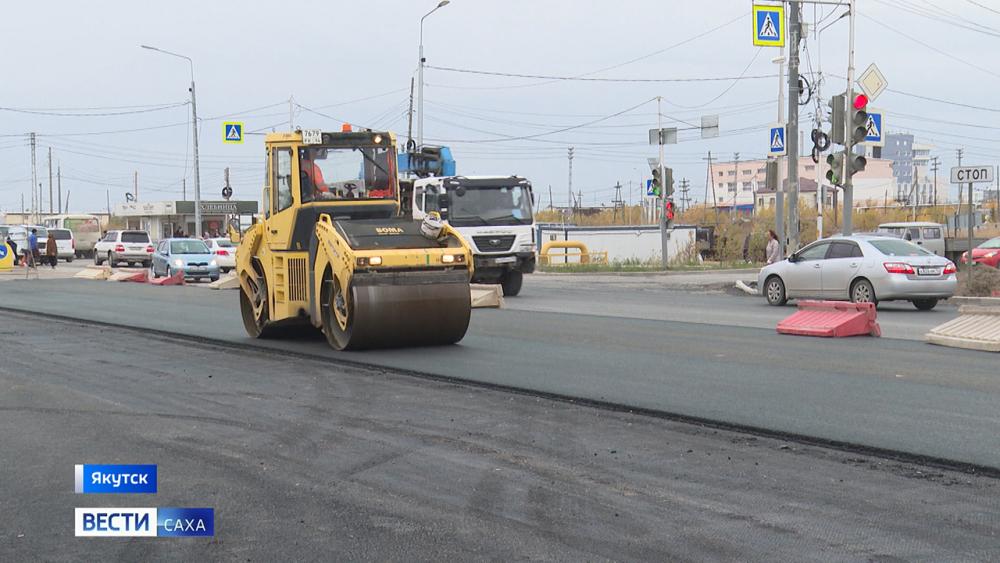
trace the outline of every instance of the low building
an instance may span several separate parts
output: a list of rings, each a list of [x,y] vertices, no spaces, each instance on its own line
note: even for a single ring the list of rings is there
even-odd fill
[[[776,196],[774,191],[766,188],[766,159],[714,163],[709,171],[713,182],[709,193],[708,206],[728,210],[735,206],[736,210],[749,212],[756,205],[757,210],[775,206]],[[896,194],[896,180],[892,172],[892,162],[888,160],[869,158],[865,170],[858,173],[853,177],[854,189],[854,199],[856,203],[871,200],[882,202],[886,198],[894,202]],[[833,192],[825,177],[828,166],[825,161],[816,166],[809,157],[800,158],[798,167],[800,200],[813,207],[817,204],[816,187],[817,166],[826,192],[826,205],[833,205]],[[783,185],[787,186],[787,179],[783,173]]]
[[[191,237],[195,232],[195,201],[160,201],[158,202],[136,202],[122,203],[115,206],[112,213],[113,217],[125,219],[125,228],[131,229],[146,230],[154,240],[168,238],[179,229]],[[242,225],[248,224],[253,216],[258,213],[258,201],[234,200],[230,201],[201,201],[202,231],[216,236],[225,236],[227,231],[227,223],[235,218]]]

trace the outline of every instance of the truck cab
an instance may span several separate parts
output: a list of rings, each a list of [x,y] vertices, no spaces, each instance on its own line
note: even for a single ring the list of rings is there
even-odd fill
[[[410,208],[414,219],[421,220],[429,213],[436,212],[465,238],[472,247],[474,263],[473,283],[501,284],[505,296],[516,296],[521,288],[524,273],[534,272],[536,260],[535,247],[534,198],[530,181],[518,176],[450,176],[413,179]]]

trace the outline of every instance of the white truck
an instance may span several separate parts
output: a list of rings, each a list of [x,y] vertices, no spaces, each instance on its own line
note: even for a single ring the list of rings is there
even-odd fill
[[[534,198],[530,181],[518,176],[450,176],[412,179],[411,211],[414,219],[421,221],[428,212],[439,212],[442,218],[459,231],[472,246],[474,257],[473,283],[501,284],[505,296],[516,296],[520,291],[524,273],[533,273],[536,262],[535,226],[533,208]]]

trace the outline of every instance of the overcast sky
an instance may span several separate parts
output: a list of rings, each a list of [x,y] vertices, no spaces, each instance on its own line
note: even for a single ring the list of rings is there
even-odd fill
[[[244,146],[222,144],[222,120],[244,120],[248,132],[288,128],[290,97],[310,111],[295,105],[295,126],[339,130],[342,121],[395,131],[405,142],[410,78],[416,74],[419,18],[435,6],[435,0],[303,1],[291,3],[240,1],[117,2],[94,0],[86,2],[9,2],[0,24],[0,108],[0,210],[19,211],[22,193],[30,203],[31,161],[26,132],[37,131],[38,177],[48,202],[48,148],[63,171],[63,193],[71,192],[71,211],[104,210],[107,189],[113,204],[122,201],[138,170],[141,201],[179,199],[184,177],[191,197],[193,186],[189,114],[188,100],[188,62],[138,47],[146,43],[193,58],[201,134],[201,179],[204,199],[218,199],[227,165],[237,199],[257,199],[261,188],[263,136],[249,135]],[[431,66],[517,74],[632,79],[734,79],[651,83],[553,80],[426,70],[425,140],[453,146],[461,174],[520,174],[532,180],[545,206],[550,185],[556,205],[567,202],[567,147],[576,146],[572,184],[588,204],[611,202],[617,180],[624,184],[623,198],[634,200],[640,178],[648,177],[647,129],[656,125],[656,96],[663,96],[664,126],[690,127],[702,114],[720,114],[722,137],[702,141],[694,130],[681,131],[681,143],[666,148],[676,178],[690,178],[694,199],[704,198],[707,152],[727,160],[763,157],[769,124],[777,118],[776,49],[752,46],[751,0],[661,1],[455,0],[425,20],[425,54]],[[885,110],[888,131],[912,131],[921,142],[933,143],[945,170],[955,164],[955,147],[965,147],[964,164],[1000,164],[1000,108],[995,93],[1000,85],[1000,1],[858,0],[856,63],[858,73],[876,61],[892,88],[872,104]],[[820,45],[810,33],[802,71],[824,71],[823,97],[845,90],[848,26],[846,17],[822,32]],[[833,22],[845,8],[805,7],[806,21]],[[815,104],[802,107],[804,121],[811,119]],[[73,115],[44,115],[23,110]]]

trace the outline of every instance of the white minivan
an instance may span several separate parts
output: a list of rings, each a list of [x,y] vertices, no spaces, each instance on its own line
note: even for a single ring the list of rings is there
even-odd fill
[[[877,230],[881,232],[888,232],[914,243],[939,256],[945,255],[944,225],[931,222],[896,222],[894,223],[884,223],[879,225]]]

